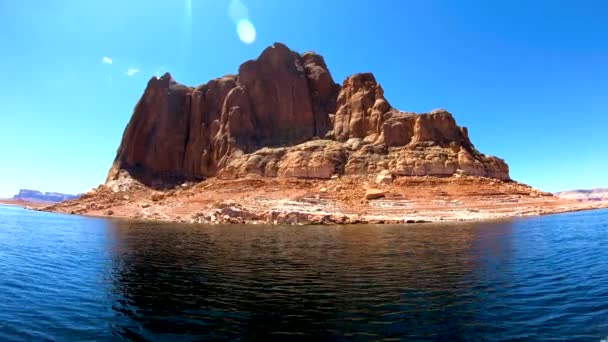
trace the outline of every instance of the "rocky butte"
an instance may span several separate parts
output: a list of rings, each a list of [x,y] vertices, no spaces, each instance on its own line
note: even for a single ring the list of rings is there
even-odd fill
[[[396,176],[451,175],[455,173],[509,180],[508,167],[501,159],[484,155],[477,151],[469,139],[466,128],[458,126],[450,113],[442,109],[422,114],[403,112],[393,108],[384,96],[382,88],[371,73],[357,74],[347,77],[341,85],[335,83],[322,56],[309,52],[300,55],[277,43],[263,51],[259,58],[242,64],[237,75],[228,75],[194,88],[179,84],[168,74],[150,80],[124,133],[116,158],[108,176],[108,181],[117,179],[122,171],[149,184],[162,184],[216,176],[226,179],[239,178],[251,173],[267,177],[290,177],[328,179],[334,175],[356,175],[375,173],[385,170]]]
[[[47,192],[43,193],[37,190],[21,189],[18,194],[14,195],[12,199],[17,200],[33,202],[59,202],[74,199],[78,197],[78,195],[65,194],[61,193],[53,192]]]
[[[510,180],[508,165],[501,159],[478,152],[470,140],[466,128],[458,126],[451,114],[443,108],[420,114],[401,111],[392,107],[372,73],[351,74],[340,85],[335,82],[322,56],[312,52],[298,54],[279,42],[264,50],[258,58],[241,64],[236,75],[227,75],[195,87],[179,84],[168,74],[150,79],[126,128],[105,184],[76,200],[47,208],[53,211],[112,215],[193,222],[341,223],[358,222],[405,222],[426,220],[483,218],[501,216],[500,211],[482,206],[520,204],[520,210],[505,212],[502,216],[556,211],[564,203],[550,195]],[[527,201],[538,206],[532,210]]]
[[[0,204],[6,205],[19,206],[29,208],[40,208],[55,203],[67,200],[72,200],[78,198],[79,195],[73,195],[54,192],[46,192],[44,193],[37,190],[24,189],[20,189],[18,193],[11,198],[0,198]]]

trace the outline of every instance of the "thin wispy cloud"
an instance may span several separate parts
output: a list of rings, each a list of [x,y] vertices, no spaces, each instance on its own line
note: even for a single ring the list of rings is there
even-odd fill
[[[140,70],[135,68],[131,68],[127,70],[126,74],[129,76],[133,76],[139,72]]]
[[[102,63],[110,65],[112,65],[113,62],[111,58],[107,57],[103,57],[102,59]]]

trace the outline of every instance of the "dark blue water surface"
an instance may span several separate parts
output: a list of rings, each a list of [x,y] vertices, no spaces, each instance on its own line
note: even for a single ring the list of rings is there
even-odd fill
[[[602,210],[489,223],[440,225],[283,227],[257,226],[203,226],[116,221],[33,212],[11,207],[0,207],[0,340],[114,340],[123,338],[136,340],[273,339],[377,340],[384,339],[489,340],[537,340],[541,339],[598,341],[608,336],[608,211]]]

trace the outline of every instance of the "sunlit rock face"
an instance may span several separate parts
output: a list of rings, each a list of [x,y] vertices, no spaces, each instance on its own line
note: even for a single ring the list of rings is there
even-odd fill
[[[214,176],[233,178],[254,174],[270,177],[328,178],[336,174],[361,174],[385,172],[396,176],[466,174],[509,180],[508,167],[504,161],[478,152],[469,140],[466,128],[459,127],[449,112],[440,110],[419,114],[395,110],[384,97],[383,89],[371,73],[357,74],[347,77],[341,85],[335,83],[322,56],[311,52],[298,54],[279,42],[264,50],[257,59],[245,62],[239,67],[237,75],[227,75],[194,88],[179,84],[168,74],[150,80],[126,128],[107,180],[115,179],[123,171],[144,182],[165,184]]]

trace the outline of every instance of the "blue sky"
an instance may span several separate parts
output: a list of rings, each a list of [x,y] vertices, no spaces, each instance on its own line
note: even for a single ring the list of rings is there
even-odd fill
[[[103,183],[133,107],[151,76],[168,71],[180,82],[193,86],[237,70],[239,64],[258,55],[263,48],[279,40],[298,52],[313,50],[324,55],[335,80],[340,82],[350,73],[372,71],[384,88],[387,99],[398,109],[421,112],[443,107],[453,113],[458,123],[468,127],[472,141],[480,151],[506,159],[513,178],[547,191],[608,186],[608,1],[515,0],[333,1],[244,0],[229,13],[231,0],[129,0],[81,1],[20,0],[0,2],[0,64],[4,78],[0,85],[0,196],[11,196],[20,188],[78,193]],[[255,29],[255,40],[248,25],[240,25],[244,40],[238,38],[236,21],[245,16]]]

